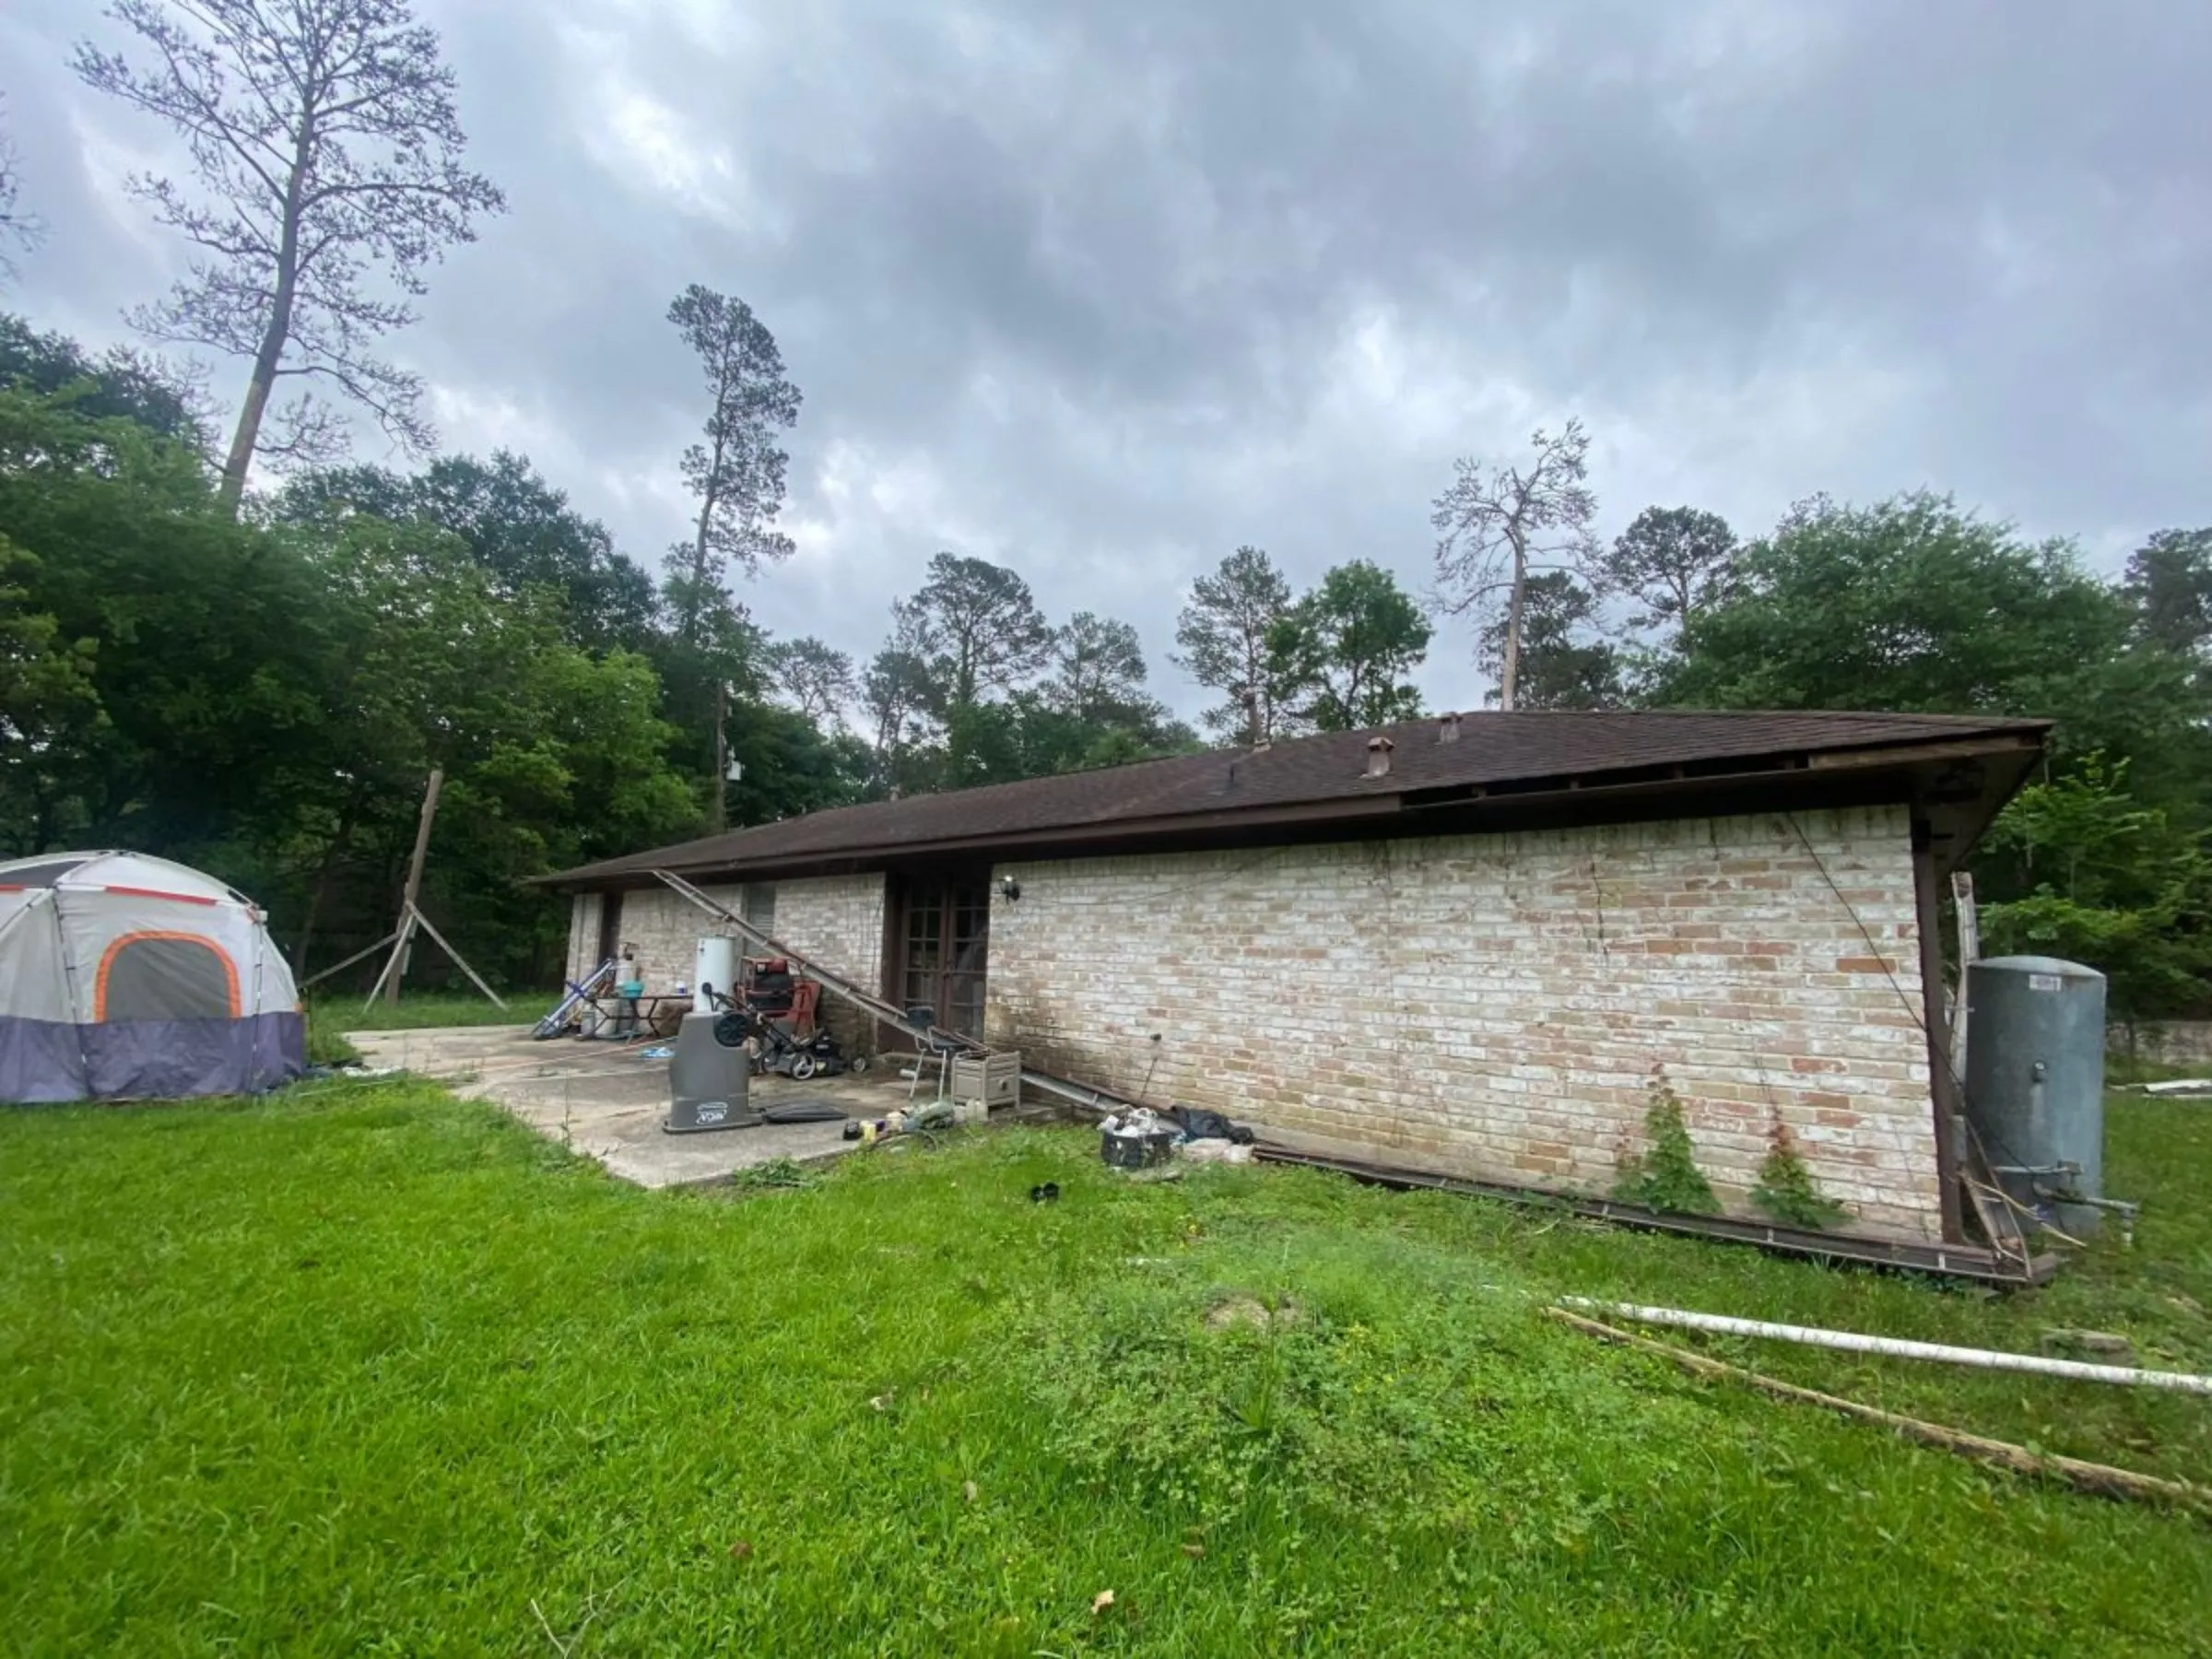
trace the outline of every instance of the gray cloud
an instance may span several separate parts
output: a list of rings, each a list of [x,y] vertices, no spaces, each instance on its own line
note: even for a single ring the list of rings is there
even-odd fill
[[[766,624],[869,651],[927,555],[944,546],[1014,562],[1054,613],[1097,608],[1137,622],[1171,700],[1196,706],[1163,660],[1182,584],[1241,541],[1266,546],[1300,578],[1359,555],[1425,582],[1429,504],[1457,453],[1499,453],[1572,413],[1591,424],[1608,525],[1654,500],[1707,504],[1754,531],[1813,489],[1864,496],[1929,483],[2110,559],[2148,527],[2206,518],[2202,461],[2212,440],[2212,201],[2197,91],[2212,70],[2212,11],[2152,4],[1612,4],[1323,6],[1314,0],[904,6],[844,0],[775,7],[585,0],[553,8],[457,1],[424,9],[445,31],[478,162],[508,189],[513,212],[450,260],[398,354],[433,378],[449,445],[520,447],[648,563],[683,527],[675,459],[701,413],[665,304],[692,279],[745,295],[774,328],[807,401],[792,449],[795,561],[745,594]],[[84,6],[29,0],[0,23],[0,68],[31,200],[54,227],[17,297],[41,321],[112,336],[115,308],[159,289],[176,256],[113,192],[116,173],[160,156],[162,135],[75,88],[60,63]],[[1446,632],[1425,678],[1438,702],[1478,700],[1465,636]]]

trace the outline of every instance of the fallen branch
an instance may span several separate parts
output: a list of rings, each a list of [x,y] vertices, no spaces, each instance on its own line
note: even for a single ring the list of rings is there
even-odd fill
[[[1950,1452],[2015,1474],[2058,1480],[2086,1493],[2115,1499],[2171,1503],[2205,1517],[2212,1516],[2212,1488],[2056,1454],[2039,1453],[2020,1446],[1918,1419],[1787,1382],[1553,1307],[1543,1310],[1547,1316],[1600,1339],[1658,1355],[1700,1377],[1737,1381],[1779,1398],[1818,1406],[1855,1419],[1886,1427],[1908,1440]]]
[[[1798,1343],[1821,1347],[1901,1359],[1936,1361],[1977,1368],[2048,1375],[2075,1380],[2212,1394],[2212,1376],[2147,1370],[1830,1330],[1687,1311],[1567,1296],[1559,1299],[1567,1305],[1636,1322]]]

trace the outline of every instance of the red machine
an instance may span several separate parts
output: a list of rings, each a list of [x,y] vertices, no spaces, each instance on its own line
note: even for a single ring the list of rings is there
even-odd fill
[[[818,982],[794,973],[787,959],[780,958],[747,958],[742,959],[738,1001],[756,1017],[782,1027],[791,1037],[803,1041],[812,1037],[816,1030],[820,987]]]

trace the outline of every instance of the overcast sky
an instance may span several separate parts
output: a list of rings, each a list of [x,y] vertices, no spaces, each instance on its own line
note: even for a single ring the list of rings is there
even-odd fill
[[[428,375],[447,448],[516,448],[652,567],[689,512],[675,465],[705,410],[665,306],[692,280],[744,297],[774,332],[805,396],[785,517],[799,555],[742,595],[765,625],[869,653],[931,552],[947,547],[1017,567],[1054,618],[1089,607],[1138,624],[1161,696],[1188,711],[1204,701],[1165,660],[1182,589],[1240,542],[1265,547],[1300,582],[1357,556],[1426,585],[1430,506],[1457,455],[1512,456],[1535,425],[1584,419],[1607,534],[1652,501],[1714,508],[1748,534],[1813,490],[1864,499],[1926,484],[2114,564],[2147,529],[2212,521],[2212,6],[2190,0],[949,0],[908,6],[850,0],[448,0],[418,8],[443,31],[476,164],[506,189],[512,210],[449,259],[394,356]],[[11,0],[0,13],[0,81],[29,206],[51,228],[4,302],[93,342],[124,337],[118,310],[161,292],[182,255],[120,182],[173,154],[159,124],[91,95],[63,66],[72,38],[122,39],[88,0]],[[1484,688],[1458,627],[1441,630],[1422,681],[1432,705],[1477,707]]]

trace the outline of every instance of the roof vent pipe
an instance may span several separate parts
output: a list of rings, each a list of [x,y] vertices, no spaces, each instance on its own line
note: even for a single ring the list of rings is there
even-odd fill
[[[1385,735],[1379,734],[1368,740],[1366,777],[1378,778],[1389,775],[1391,769],[1391,755],[1395,744]]]
[[[1459,740],[1461,734],[1461,715],[1456,712],[1447,712],[1441,716],[1438,737],[1441,743],[1452,743]]]

